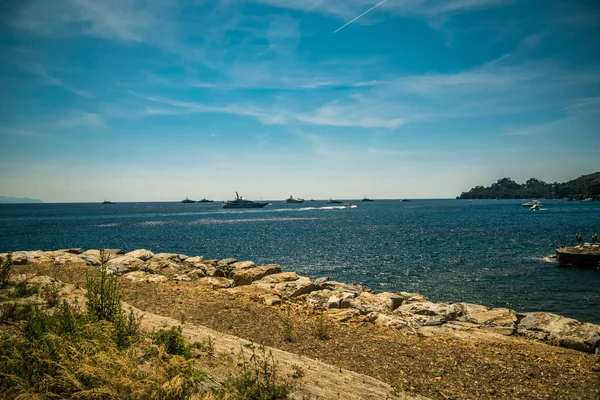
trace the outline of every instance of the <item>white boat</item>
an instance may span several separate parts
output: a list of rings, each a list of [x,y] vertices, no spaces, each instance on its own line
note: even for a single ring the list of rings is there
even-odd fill
[[[270,203],[267,202],[257,202],[245,199],[239,196],[238,192],[236,192],[236,196],[235,200],[226,201],[222,204],[221,208],[226,209],[245,209],[262,208]]]
[[[354,205],[351,203],[345,203],[344,202],[343,207],[348,208],[352,208]]]
[[[284,200],[284,203],[303,203],[304,201],[304,199],[300,198],[293,198],[293,197],[291,194],[290,197],[288,199]]]
[[[536,211],[541,209],[541,203],[536,203],[532,205],[529,209],[529,210]]]
[[[530,208],[536,205],[539,205],[539,207],[542,207],[542,203],[537,200],[533,200],[531,201],[526,203],[520,204],[524,207],[526,207]]]

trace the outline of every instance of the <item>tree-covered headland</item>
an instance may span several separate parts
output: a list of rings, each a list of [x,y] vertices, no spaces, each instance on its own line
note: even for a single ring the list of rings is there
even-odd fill
[[[591,174],[581,176],[568,182],[560,183],[556,182],[552,183],[548,183],[534,178],[529,179],[525,183],[520,184],[508,178],[503,178],[494,183],[490,187],[477,186],[467,192],[463,192],[458,198],[463,199],[522,199],[535,198],[558,199],[566,199],[581,200],[590,198],[594,200],[600,200],[600,172],[596,172]]]

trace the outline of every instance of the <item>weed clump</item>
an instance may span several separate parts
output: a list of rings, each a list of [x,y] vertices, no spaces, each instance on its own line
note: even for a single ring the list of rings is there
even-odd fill
[[[319,339],[324,340],[330,339],[330,335],[331,325],[324,313],[321,312],[317,318],[315,325],[313,327],[312,332],[315,337]]]
[[[121,299],[117,275],[109,275],[107,265],[109,258],[102,249],[100,252],[100,259],[101,265],[99,278],[88,276],[86,280],[87,294],[87,310],[90,317],[93,321],[105,320],[111,322],[115,322],[122,317]]]
[[[278,400],[288,399],[293,388],[289,382],[280,382],[277,376],[277,368],[272,353],[267,354],[265,348],[261,346],[257,350],[253,344],[249,344],[244,346],[252,350],[252,354],[248,360],[241,350],[242,364],[242,372],[240,376],[233,378],[226,382],[225,386],[230,394],[234,399],[247,400],[259,399]]]
[[[0,259],[0,288],[5,288],[8,284],[12,268],[12,252],[9,251],[5,259],[4,258]]]
[[[161,345],[165,347],[165,351],[169,354],[182,356],[185,358],[190,358],[191,354],[190,347],[186,345],[182,334],[182,330],[181,325],[177,327],[173,327],[167,330],[160,330],[154,334],[154,340],[157,345]]]

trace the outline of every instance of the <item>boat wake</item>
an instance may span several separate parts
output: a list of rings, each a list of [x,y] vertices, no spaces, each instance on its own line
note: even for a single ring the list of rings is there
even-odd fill
[[[548,263],[557,263],[557,259],[556,255],[550,255],[548,256],[542,257],[541,260]]]

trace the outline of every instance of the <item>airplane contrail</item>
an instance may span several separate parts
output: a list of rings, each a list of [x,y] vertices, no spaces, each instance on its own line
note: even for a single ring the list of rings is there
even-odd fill
[[[356,17],[339,28],[332,33],[335,33],[339,31],[350,24],[357,20],[374,9],[386,2],[388,0],[384,0],[379,3],[375,5],[363,13]]]

